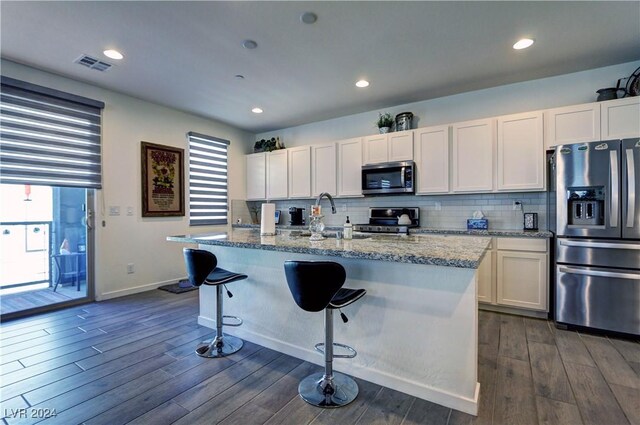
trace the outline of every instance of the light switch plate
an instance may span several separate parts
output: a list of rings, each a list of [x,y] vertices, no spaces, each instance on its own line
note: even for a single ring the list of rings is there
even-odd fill
[[[127,216],[133,216],[134,212],[133,207],[127,207]]]
[[[119,216],[120,214],[120,207],[118,206],[109,206],[109,215],[112,216]]]

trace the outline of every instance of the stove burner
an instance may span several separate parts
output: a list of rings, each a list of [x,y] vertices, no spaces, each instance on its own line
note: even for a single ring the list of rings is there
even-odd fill
[[[385,207],[381,208],[378,207],[374,208],[369,208],[369,224],[358,224],[354,225],[354,231],[372,233],[408,234],[409,228],[418,227],[419,223],[419,208],[391,207]],[[398,225],[398,217],[404,214],[408,214],[411,220],[411,225]]]

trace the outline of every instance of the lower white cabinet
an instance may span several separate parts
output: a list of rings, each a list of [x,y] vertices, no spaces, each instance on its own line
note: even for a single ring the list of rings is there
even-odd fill
[[[336,142],[338,162],[337,171],[337,196],[362,196],[361,172],[362,166],[362,138],[354,138]]]
[[[549,263],[548,244],[546,239],[522,238],[493,238],[491,250],[486,253],[484,258],[478,269],[478,302],[486,304],[518,308],[543,312],[548,311],[548,268]]]

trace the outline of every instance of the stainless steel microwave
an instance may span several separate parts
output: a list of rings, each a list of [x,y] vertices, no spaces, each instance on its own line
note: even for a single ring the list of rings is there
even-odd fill
[[[404,161],[402,162],[392,162],[368,165],[362,166],[362,191],[363,195],[398,194],[414,193],[415,189],[414,178],[414,161]]]

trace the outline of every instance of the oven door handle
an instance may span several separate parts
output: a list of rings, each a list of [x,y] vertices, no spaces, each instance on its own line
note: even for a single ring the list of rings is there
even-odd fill
[[[574,247],[597,248],[615,249],[628,250],[640,250],[640,245],[634,244],[611,243],[601,242],[592,242],[569,240],[560,240],[559,243],[561,246]]]
[[[407,168],[408,167],[405,166],[401,167],[401,188],[403,188],[404,190],[405,186],[406,176],[405,176]]]
[[[640,274],[624,273],[616,272],[612,272],[597,270],[590,270],[571,268],[572,267],[559,266],[558,271],[563,273],[583,275],[589,276],[600,277],[619,278],[623,279],[640,280]]]

